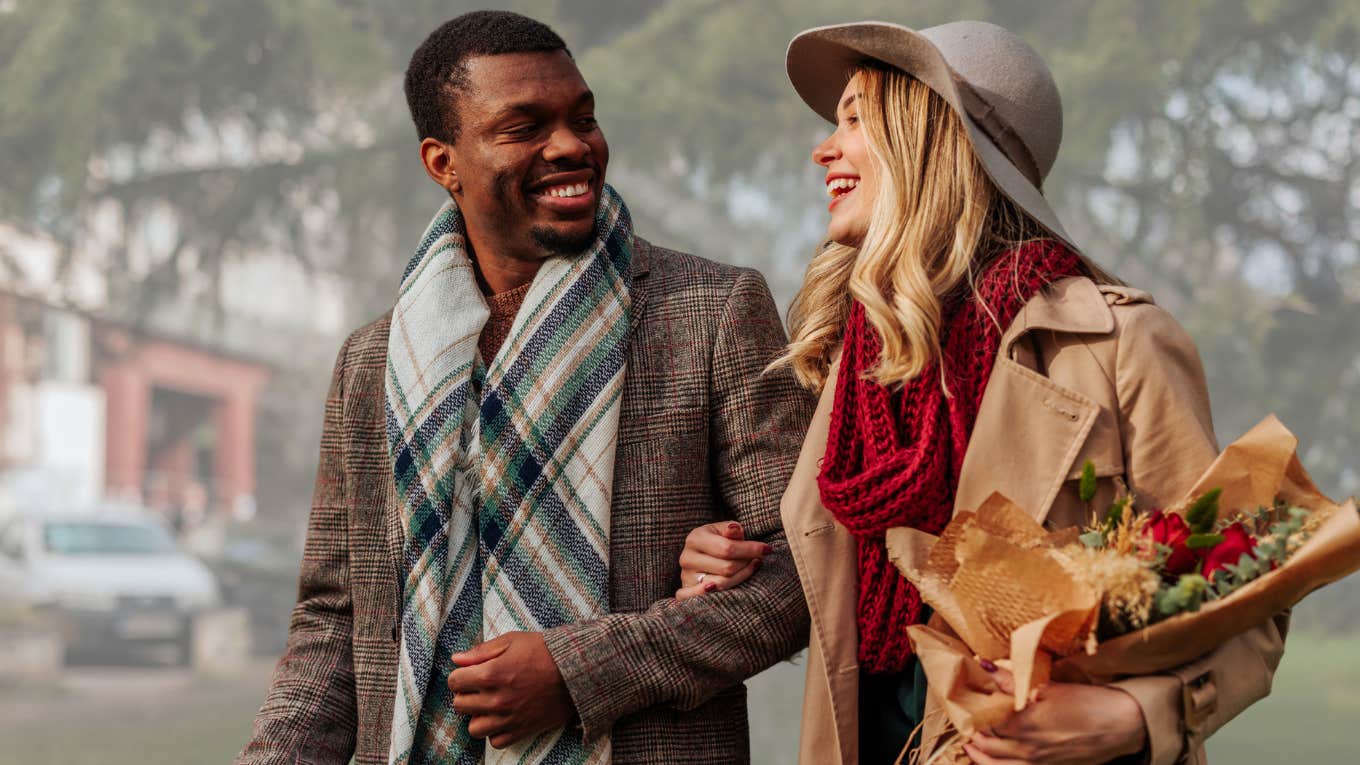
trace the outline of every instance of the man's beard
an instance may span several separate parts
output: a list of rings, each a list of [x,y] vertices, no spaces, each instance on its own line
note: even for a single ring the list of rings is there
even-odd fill
[[[547,252],[553,255],[573,255],[581,252],[591,245],[595,238],[594,230],[582,234],[572,235],[563,234],[548,226],[535,226],[530,229],[530,234],[534,241]]]

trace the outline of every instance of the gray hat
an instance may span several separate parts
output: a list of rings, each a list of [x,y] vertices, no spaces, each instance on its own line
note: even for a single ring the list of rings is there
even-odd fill
[[[1049,231],[1079,252],[1042,193],[1042,184],[1055,161],[1062,136],[1062,107],[1057,87],[1045,62],[1021,38],[996,25],[975,21],[959,21],[917,31],[887,22],[864,22],[814,28],[798,34],[788,46],[787,71],[795,90],[815,112],[835,124],[838,101],[853,68],[866,60],[876,60],[905,71],[944,98],[960,116],[983,167],[999,189]]]

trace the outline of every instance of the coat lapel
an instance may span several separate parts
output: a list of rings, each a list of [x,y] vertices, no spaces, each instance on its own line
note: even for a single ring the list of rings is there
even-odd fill
[[[1056,384],[1012,359],[998,359],[985,393],[974,432],[965,456],[955,499],[955,512],[977,509],[993,492],[1000,492],[1043,522],[1099,414],[1099,407],[1088,398]]]
[[[836,748],[840,762],[853,763],[858,761],[858,726],[857,711],[859,675],[855,605],[857,555],[854,537],[822,506],[817,480],[827,441],[839,363],[833,364],[810,424],[797,465],[781,502],[781,516],[802,584],[811,617],[814,643],[821,652],[821,679],[827,683],[826,696],[831,708],[818,713],[828,713],[835,722]],[[810,672],[808,682],[817,682]]]
[[[632,262],[633,278],[630,297],[630,333],[635,334],[640,326],[641,319],[643,315],[648,292],[647,288],[648,282],[646,278],[649,272],[652,247],[650,243],[640,237],[634,237],[634,250]]]
[[[1099,415],[1100,406],[1086,396],[1054,382],[1032,368],[1034,354],[1020,342],[1032,333],[1046,330],[1075,334],[1108,334],[1114,330],[1114,318],[1098,286],[1082,276],[1057,281],[1028,302],[1003,336],[994,370],[986,388],[964,460],[955,500],[955,512],[975,509],[994,492],[1000,492],[1044,522],[1064,482],[1071,476],[1074,464]]]

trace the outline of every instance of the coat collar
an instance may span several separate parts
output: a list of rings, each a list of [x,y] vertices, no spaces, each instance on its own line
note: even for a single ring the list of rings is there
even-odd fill
[[[1066,277],[1048,285],[1026,303],[1004,335],[1001,345],[1003,355],[1009,355],[1010,347],[1028,332],[1047,330],[1067,333],[1104,334],[1113,331],[1115,323],[1103,290],[1087,277]]]

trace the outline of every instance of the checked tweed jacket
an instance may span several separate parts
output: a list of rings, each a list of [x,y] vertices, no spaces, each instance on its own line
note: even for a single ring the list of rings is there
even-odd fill
[[[779,500],[794,467],[815,401],[786,372],[761,373],[787,341],[775,305],[760,274],[660,248],[637,238],[634,260],[633,314],[614,480],[610,561],[611,615],[546,631],[544,639],[566,682],[587,739],[611,732],[614,763],[741,763],[750,760],[743,680],[806,646],[810,620],[779,519]],[[340,351],[326,403],[318,475],[287,647],[238,763],[386,763],[391,728],[399,635],[402,532],[384,426],[384,382],[389,316],[352,333]],[[739,520],[750,536],[774,547],[757,573],[740,588],[678,603],[671,597],[679,582],[678,556],[690,529],[725,518]]]

